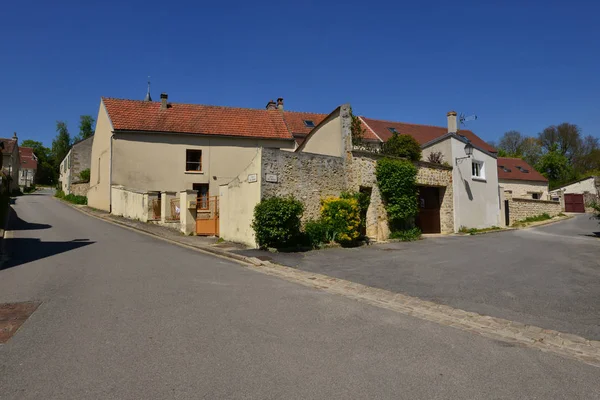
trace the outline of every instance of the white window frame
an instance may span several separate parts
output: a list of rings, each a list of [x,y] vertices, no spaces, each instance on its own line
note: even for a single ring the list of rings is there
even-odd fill
[[[473,159],[472,162],[472,178],[475,180],[485,180],[485,163],[482,161]],[[474,167],[475,165],[479,165],[477,169],[479,174],[478,175],[474,174]]]

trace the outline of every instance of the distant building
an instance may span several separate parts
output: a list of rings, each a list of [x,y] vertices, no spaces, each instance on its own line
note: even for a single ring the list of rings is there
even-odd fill
[[[74,144],[63,160],[60,165],[60,177],[61,187],[65,194],[70,194],[72,193],[86,196],[88,187],[82,187],[82,185],[78,185],[78,188],[74,193],[73,188],[73,184],[88,183],[81,179],[80,175],[82,171],[91,169],[91,154],[94,137],[92,137],[82,140]]]
[[[7,178],[6,187],[9,192],[18,187],[18,181],[20,166],[20,162],[18,142],[18,138],[16,132],[15,132],[12,138],[0,138],[0,142],[4,142],[4,147],[2,150],[2,173]]]
[[[512,197],[544,200],[548,200],[548,179],[542,175],[522,159],[516,158],[500,157],[497,159],[499,183],[503,190],[512,192]]]
[[[20,169],[18,181],[20,187],[31,187],[35,182],[35,178],[37,169],[37,165],[38,161],[36,157],[32,148],[24,147],[19,148],[20,164]]]

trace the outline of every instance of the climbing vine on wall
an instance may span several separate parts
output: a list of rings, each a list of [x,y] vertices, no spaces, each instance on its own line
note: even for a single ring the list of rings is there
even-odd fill
[[[414,227],[414,219],[419,212],[417,199],[418,191],[416,183],[417,172],[417,168],[411,161],[396,159],[384,158],[377,161],[376,170],[376,178],[384,203],[388,216],[389,227],[392,232],[399,231],[404,231]]]

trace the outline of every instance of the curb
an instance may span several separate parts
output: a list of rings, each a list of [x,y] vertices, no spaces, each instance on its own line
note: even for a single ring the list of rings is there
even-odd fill
[[[266,261],[262,261],[255,257],[248,257],[229,252],[225,250],[203,246],[194,246],[178,242],[155,234],[146,230],[140,229],[87,212],[83,207],[78,207],[69,203],[63,202],[75,209],[94,218],[183,247],[229,259],[255,271],[326,292],[344,297],[441,325],[450,327],[500,341],[552,353],[600,368],[600,341],[590,340],[583,337],[508,320],[484,315],[455,308],[399,293],[373,287],[316,273],[312,273]]]
[[[574,218],[574,216],[572,215],[567,215],[563,217],[560,217],[560,219],[552,220],[541,221],[538,223],[533,223],[533,224],[521,227],[516,227],[512,229],[520,230],[534,228],[542,226],[549,225],[567,220]]]

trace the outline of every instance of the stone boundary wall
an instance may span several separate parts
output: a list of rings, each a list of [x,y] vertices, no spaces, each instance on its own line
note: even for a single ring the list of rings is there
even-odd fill
[[[509,221],[512,226],[514,222],[546,213],[552,217],[556,216],[562,212],[562,207],[560,202],[556,201],[541,200],[518,198],[508,198],[509,202]]]
[[[149,217],[149,197],[147,192],[131,190],[120,186],[113,186],[111,189],[112,205],[111,214],[148,223]]]
[[[262,182],[261,199],[277,196],[281,197],[292,196],[303,203],[305,207],[303,221],[320,217],[320,200],[330,196],[339,196],[346,188],[346,180],[343,159],[339,157],[320,155],[308,153],[292,153],[275,149],[262,148],[262,171],[261,176]]]
[[[70,193],[75,195],[87,197],[87,193],[90,187],[90,186],[89,182],[80,182],[76,183],[71,183],[70,188]]]

